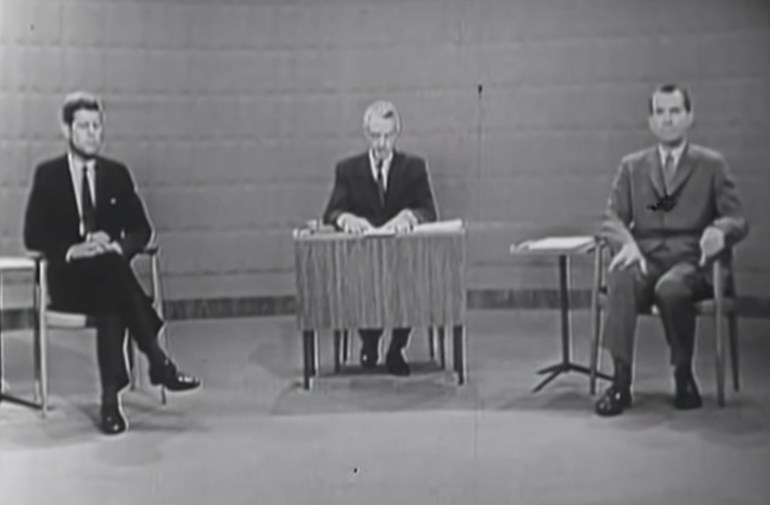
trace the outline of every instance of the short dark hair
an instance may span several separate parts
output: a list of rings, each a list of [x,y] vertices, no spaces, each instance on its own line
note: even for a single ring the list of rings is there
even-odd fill
[[[682,94],[685,110],[689,113],[692,109],[692,104],[688,90],[683,86],[672,83],[666,83],[657,87],[650,96],[648,103],[649,113],[652,114],[654,105],[653,102],[653,98],[656,93],[664,93],[668,94],[677,92],[678,91]]]
[[[96,111],[100,113],[103,112],[101,103],[97,97],[88,93],[82,92],[76,92],[67,96],[62,107],[62,120],[67,125],[71,125],[74,119],[74,116],[77,111],[82,109]]]

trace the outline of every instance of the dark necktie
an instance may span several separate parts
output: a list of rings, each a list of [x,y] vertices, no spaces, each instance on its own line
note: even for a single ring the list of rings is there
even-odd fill
[[[88,169],[86,165],[83,165],[82,172],[81,197],[82,203],[82,218],[84,235],[95,231],[96,227],[96,216],[95,209],[92,198],[90,186],[87,173]]]
[[[383,169],[383,160],[376,160],[376,171],[377,175],[376,180],[378,188],[378,192],[381,204],[384,205],[385,201],[385,188],[382,167]]]
[[[664,180],[666,188],[666,192],[670,194],[671,192],[672,184],[675,170],[674,157],[670,152],[666,155],[663,169],[664,176]]]

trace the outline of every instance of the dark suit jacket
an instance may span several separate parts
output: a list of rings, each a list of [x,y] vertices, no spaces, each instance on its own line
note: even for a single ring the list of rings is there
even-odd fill
[[[438,217],[425,161],[418,157],[395,151],[388,174],[386,197],[384,205],[380,202],[377,185],[372,175],[368,151],[358,155],[340,161],[336,166],[334,186],[323,217],[325,223],[334,224],[341,213],[348,212],[367,219],[373,226],[380,227],[404,209],[412,210],[420,222],[433,221]]]
[[[80,220],[67,157],[65,155],[43,162],[36,168],[26,210],[24,228],[24,241],[27,248],[44,254],[49,263],[49,280],[51,297],[55,305],[57,300],[71,296],[77,289],[76,283],[68,274],[69,265],[65,259],[66,251],[73,245],[83,240],[80,234]],[[127,166],[107,158],[97,157],[95,168],[95,186],[96,228],[107,233],[122,246],[124,256],[128,260],[146,245],[151,237],[152,231],[142,202],[136,192],[135,186]]]
[[[657,147],[652,147],[629,155],[623,159],[616,175],[602,225],[602,233],[616,248],[631,240],[635,240],[643,254],[697,263],[700,257],[699,241],[704,229],[709,226],[715,226],[725,233],[727,247],[731,246],[745,237],[748,231],[748,224],[743,215],[735,184],[724,158],[716,151],[689,143],[683,153],[672,183],[671,194],[676,200],[676,205],[668,212],[649,208],[666,194]]]

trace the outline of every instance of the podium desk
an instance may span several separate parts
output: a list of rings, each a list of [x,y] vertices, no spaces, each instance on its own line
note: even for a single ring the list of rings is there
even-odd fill
[[[517,245],[513,244],[510,248],[511,255],[537,255],[554,257],[558,258],[558,267],[561,331],[561,349],[562,357],[561,361],[538,370],[538,374],[547,376],[534,388],[533,392],[539,391],[561,374],[571,372],[575,372],[590,376],[591,372],[589,367],[571,361],[571,345],[570,310],[569,296],[570,290],[570,260],[573,255],[584,255],[594,250],[596,243],[594,237],[588,236],[568,236],[564,237],[548,237],[537,240],[531,240]],[[597,376],[606,379],[612,379],[606,375],[598,372]]]
[[[464,328],[466,317],[466,293],[465,276],[466,254],[466,229],[462,227],[450,230],[413,231],[409,233],[380,235],[351,235],[339,232],[314,232],[310,230],[294,230],[294,244],[298,303],[297,310],[298,327],[302,335],[303,363],[303,387],[309,390],[311,377],[317,374],[316,334],[319,330],[348,331],[364,328],[429,327],[440,326],[453,328],[453,367],[460,385],[465,382],[464,343]],[[335,348],[335,362],[339,355]]]

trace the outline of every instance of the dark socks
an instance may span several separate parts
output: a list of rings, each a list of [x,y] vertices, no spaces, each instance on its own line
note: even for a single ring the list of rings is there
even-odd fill
[[[614,360],[614,385],[626,389],[630,388],[631,384],[631,366],[623,360],[616,358]]]

